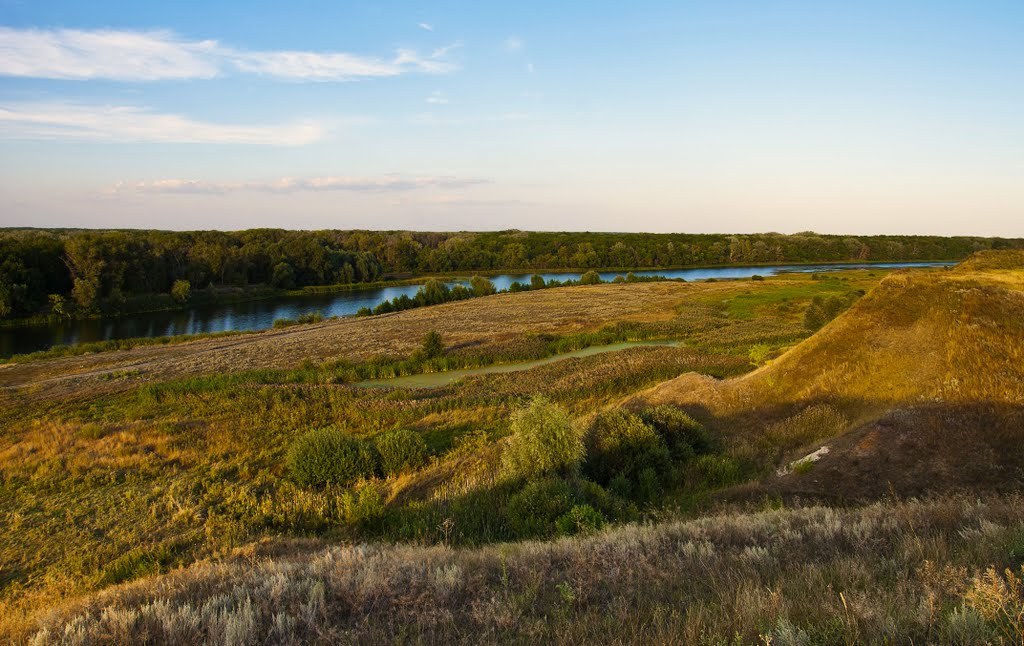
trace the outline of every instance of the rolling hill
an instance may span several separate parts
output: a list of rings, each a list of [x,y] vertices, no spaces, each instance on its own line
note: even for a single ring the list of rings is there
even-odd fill
[[[692,373],[659,385],[630,403],[677,404],[726,434],[737,452],[762,458],[774,451],[780,472],[765,478],[759,490],[840,499],[874,498],[888,493],[915,494],[952,489],[1019,489],[1024,482],[1024,364],[1024,254],[1017,252],[983,252],[947,272],[893,273],[849,310],[813,336],[757,371],[724,382]],[[794,472],[786,463],[827,447]]]

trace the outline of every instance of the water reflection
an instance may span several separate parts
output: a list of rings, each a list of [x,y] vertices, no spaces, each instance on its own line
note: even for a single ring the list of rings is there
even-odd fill
[[[55,345],[74,344],[137,337],[153,337],[241,330],[258,330],[270,328],[276,319],[287,318],[294,319],[303,314],[321,312],[326,316],[351,316],[363,307],[374,307],[382,302],[404,295],[413,296],[420,287],[411,285],[333,293],[287,297],[224,305],[200,306],[178,311],[146,313],[107,319],[74,321],[37,326],[0,329],[0,357],[43,350]],[[766,276],[785,271],[821,272],[870,267],[882,268],[947,265],[952,263],[889,263],[869,265],[840,265],[735,267],[669,270],[634,271],[637,276],[663,276],[688,280],[748,278],[756,274]],[[506,289],[514,282],[529,283],[532,273],[494,275],[489,277],[498,289]],[[540,274],[546,279],[579,279],[580,273],[547,272]],[[602,278],[609,281],[627,272],[599,272]]]

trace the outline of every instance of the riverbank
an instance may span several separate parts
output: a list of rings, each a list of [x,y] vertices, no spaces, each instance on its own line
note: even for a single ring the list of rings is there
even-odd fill
[[[47,326],[67,322],[111,319],[142,314],[182,311],[197,307],[230,305],[279,298],[339,293],[418,285],[434,278],[448,282],[468,282],[472,276],[496,277],[505,275],[529,278],[533,273],[548,276],[568,276],[594,271],[600,274],[633,272],[639,274],[654,272],[674,272],[694,270],[709,270],[781,267],[841,267],[901,265],[921,265],[958,262],[948,259],[906,261],[813,261],[728,264],[700,264],[636,267],[604,267],[495,269],[417,274],[393,274],[388,280],[360,283],[313,285],[295,289],[280,289],[265,285],[254,285],[242,287],[213,287],[193,290],[186,301],[175,300],[170,294],[146,294],[129,297],[116,302],[108,300],[101,303],[98,311],[86,313],[75,312],[62,316],[39,314],[28,317],[0,319],[0,329]]]

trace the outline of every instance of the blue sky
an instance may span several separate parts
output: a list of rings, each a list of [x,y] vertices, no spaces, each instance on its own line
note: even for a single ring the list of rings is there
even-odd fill
[[[172,3],[0,0],[0,225],[240,229],[247,227],[597,230],[980,234],[1024,237],[1024,3],[991,1],[732,2],[536,3],[176,2]]]

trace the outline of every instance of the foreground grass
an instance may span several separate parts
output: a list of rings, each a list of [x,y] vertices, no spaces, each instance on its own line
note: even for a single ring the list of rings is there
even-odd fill
[[[315,549],[296,544],[244,548],[225,562],[208,563],[108,591],[15,628],[22,637],[34,634],[33,643],[432,643],[496,643],[856,644],[865,643],[1019,644],[1024,636],[1024,594],[1017,581],[1024,555],[1024,500],[1019,495],[987,498],[951,497],[921,501],[881,502],[857,510],[814,507],[716,515],[693,521],[624,527],[589,537],[471,549],[436,547],[350,545]]]

